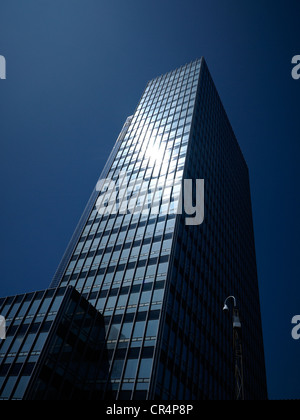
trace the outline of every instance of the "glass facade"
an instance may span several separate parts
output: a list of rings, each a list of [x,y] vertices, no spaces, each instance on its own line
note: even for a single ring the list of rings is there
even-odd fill
[[[263,399],[267,397],[263,346],[248,169],[204,60],[200,59],[153,80],[148,83],[134,114],[127,119],[51,284],[51,288],[73,287],[103,316],[105,344],[102,337],[99,344],[105,357],[97,359],[101,366],[94,386],[94,378],[85,381],[81,376],[82,387],[89,385],[85,398],[129,400],[162,399],[174,400],[219,399],[232,399],[234,394],[234,371],[232,349],[232,325],[222,312],[223,302],[228,295],[235,294],[240,303],[243,322],[245,357],[245,391],[247,399]],[[189,223],[182,198],[187,179],[193,180],[191,205],[197,201],[197,180],[205,180],[204,221],[195,226]]]
[[[223,303],[227,296],[234,295],[238,298],[238,304],[241,309],[243,329],[243,346],[245,398],[249,400],[267,399],[267,390],[256,261],[248,169],[206,64],[203,59],[200,75],[193,124],[191,131],[184,173],[184,178],[205,179],[205,222],[200,226],[186,226],[183,215],[179,217],[173,247],[174,251],[168,281],[169,292],[165,302],[165,317],[162,321],[161,344],[160,353],[157,359],[156,376],[153,380],[152,395],[159,399],[225,400],[234,399],[235,380],[232,341],[232,320],[222,312]]]
[[[7,337],[0,342],[0,400],[67,400],[78,399],[82,400],[98,398],[97,380],[108,375],[108,363],[105,342],[104,320],[100,313],[89,303],[72,287],[53,289],[4,298],[0,300],[0,310],[6,318]]]
[[[157,337],[161,320],[176,220],[176,209],[179,203],[182,181],[194,110],[201,64],[197,61],[152,81],[148,84],[134,115],[127,122],[126,128],[118,140],[113,161],[102,176],[117,183],[121,173],[126,173],[127,181],[126,198],[120,186],[116,199],[120,211],[113,212],[99,212],[102,199],[108,195],[101,192],[94,199],[94,205],[76,244],[71,244],[74,248],[59,285],[72,285],[79,291],[104,315],[110,367],[110,376],[108,381],[103,381],[104,397],[124,399],[146,399],[149,394],[155,352],[158,346]],[[131,211],[142,200],[148,200],[148,204],[141,212]],[[122,206],[127,201],[127,211],[122,211]]]

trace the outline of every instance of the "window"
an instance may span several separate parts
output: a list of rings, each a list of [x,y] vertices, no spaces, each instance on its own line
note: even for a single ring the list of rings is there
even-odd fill
[[[147,292],[143,292],[141,296],[140,304],[144,304],[148,303],[150,304],[151,297],[151,293],[153,292],[149,291],[145,291]]]
[[[153,302],[158,302],[162,301],[164,293],[164,289],[159,289],[161,290],[155,290],[153,296]]]
[[[147,244],[142,246],[141,254],[144,254],[149,253],[150,247],[151,246]]]
[[[138,360],[136,359],[129,359],[127,362],[124,378],[128,379],[131,378],[135,378],[137,369]]]
[[[137,246],[137,247],[132,248],[131,253],[131,257],[137,257],[139,253],[140,247]]]
[[[31,306],[28,314],[30,315],[34,315],[35,314],[40,303],[40,300],[37,300],[37,299],[33,301],[32,306]]]
[[[28,308],[30,303],[29,301],[25,301],[21,307],[19,312],[18,314],[19,318],[21,316],[25,316],[25,314]]]
[[[133,338],[139,338],[143,337],[145,328],[145,321],[140,321],[142,322],[136,322],[133,334]]]
[[[120,307],[125,306],[128,298],[128,295],[121,295],[121,297],[120,295],[117,303],[117,307]]]
[[[167,239],[169,240],[165,240],[164,239],[163,244],[162,248],[165,249],[170,249],[172,244],[172,239]]]
[[[39,335],[37,340],[33,349],[33,351],[41,351],[47,338],[48,334],[48,332],[41,332]]]
[[[21,335],[17,336],[14,340],[14,342],[10,350],[10,353],[16,353],[19,349],[22,343],[22,342],[25,332]],[[0,352],[4,352],[3,350]]]
[[[50,312],[58,311],[59,308],[63,299],[63,296],[56,296],[54,300],[50,309]]]
[[[12,376],[8,378],[6,385],[1,394],[2,398],[10,398],[12,391],[16,382],[17,378],[16,376]]]
[[[0,340],[0,353],[2,354],[6,353],[13,339],[13,336],[9,336],[5,339],[7,340]]]
[[[114,325],[111,328],[110,333],[108,337],[108,340],[117,340],[119,333],[120,326]]]
[[[139,278],[144,276],[145,271],[145,267],[140,267],[142,268],[137,268],[135,275],[135,278]]]
[[[124,360],[115,360],[112,370],[111,375],[111,379],[119,379],[121,376],[124,363]]]
[[[159,264],[158,270],[158,274],[163,274],[167,272],[168,267],[168,263],[163,263]]]
[[[154,276],[155,274],[156,269],[156,265],[152,265],[148,266],[146,274],[146,276]]]
[[[138,377],[138,379],[145,379],[150,378],[151,371],[152,365],[152,359],[142,359],[140,366]]]
[[[109,298],[106,305],[107,308],[111,308],[115,306],[116,302],[116,296],[111,296],[113,297],[109,297]]]
[[[128,304],[131,305],[136,305],[138,303],[139,293],[133,293],[130,295],[129,302]]]
[[[35,338],[36,338],[36,333],[30,333],[27,337],[25,343],[24,343],[22,348],[21,351],[24,352],[28,352],[30,349],[33,343]]]
[[[130,250],[131,249],[123,249],[121,256],[121,260],[122,259],[128,258]]]
[[[151,252],[158,252],[160,249],[161,244],[160,242],[157,242],[153,243],[152,247]]]
[[[158,320],[152,320],[148,322],[148,324],[146,334],[147,337],[153,337],[157,335],[158,328],[159,322]]]
[[[24,393],[28,384],[29,380],[30,380],[30,376],[22,376],[19,381],[19,383],[15,392],[13,396],[13,397],[17,399],[21,399],[24,395]]]
[[[129,339],[132,331],[133,324],[131,323],[124,323],[123,326],[121,333],[121,337],[119,338],[124,339]]]

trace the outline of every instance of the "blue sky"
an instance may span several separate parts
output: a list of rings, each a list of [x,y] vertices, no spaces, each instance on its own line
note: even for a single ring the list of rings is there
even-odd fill
[[[292,57],[300,52],[300,1],[236,0],[70,0],[15,0],[0,3],[0,52],[7,60],[7,80],[0,80],[0,120],[1,254],[0,296],[47,288],[115,140],[127,116],[133,113],[148,80],[202,56],[206,60],[250,170],[254,221],[269,393],[270,398],[300,398],[300,366],[298,357],[300,342],[291,339],[291,318],[300,313],[299,224],[299,107],[300,81],[291,79]]]

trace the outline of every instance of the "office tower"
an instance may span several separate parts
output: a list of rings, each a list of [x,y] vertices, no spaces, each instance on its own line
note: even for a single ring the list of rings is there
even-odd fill
[[[65,271],[59,284],[55,278],[51,286],[71,284],[87,298],[104,316],[107,333],[107,346],[111,368],[109,377],[102,381],[105,398],[133,399],[145,399],[150,397],[150,388],[155,355],[161,343],[158,338],[159,327],[164,325],[163,301],[167,295],[169,266],[173,244],[176,219],[175,209],[179,196],[190,133],[200,69],[200,62],[196,62],[182,68],[176,78],[176,72],[163,76],[149,84],[134,115],[127,120],[112,153],[105,171],[101,175],[100,179],[111,179],[119,187],[116,199],[120,207],[117,211],[99,212],[98,196],[103,196],[102,189],[97,193],[97,187],[85,213],[85,224],[77,229],[78,237],[72,238],[71,251],[67,250],[70,260],[64,269],[58,268],[59,273]],[[141,190],[148,194],[145,200],[152,201],[147,211],[125,211],[122,204],[127,200],[127,208],[132,207],[129,198],[133,199]],[[127,188],[126,196],[119,200],[123,193],[121,180],[125,172]],[[106,389],[109,384],[109,395]]]
[[[97,387],[97,381],[99,377],[107,375],[108,365],[106,358],[104,321],[101,314],[73,288],[71,286],[18,295],[0,299],[0,311],[5,316],[7,333],[6,339],[0,342],[0,400],[13,400],[74,399],[78,400],[92,399],[99,394]]]
[[[205,62],[202,58],[149,82],[133,115],[128,118],[122,130],[52,281],[51,288],[72,286],[104,316],[107,356],[103,363],[108,367],[97,381],[98,398],[126,400],[164,399],[173,400],[234,399],[235,384],[231,319],[222,312],[224,299],[234,294],[238,301],[243,325],[244,375],[245,399],[266,399],[267,395],[259,298],[248,169]]]

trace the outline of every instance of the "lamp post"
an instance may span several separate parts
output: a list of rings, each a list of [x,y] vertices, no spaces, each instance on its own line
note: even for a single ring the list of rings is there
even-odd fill
[[[244,389],[243,366],[242,344],[241,337],[241,324],[238,307],[237,308],[236,298],[233,296],[229,296],[225,301],[223,311],[229,311],[229,308],[227,304],[228,300],[232,299],[234,303],[233,314],[233,350],[234,354],[235,384],[235,400],[244,400]]]

